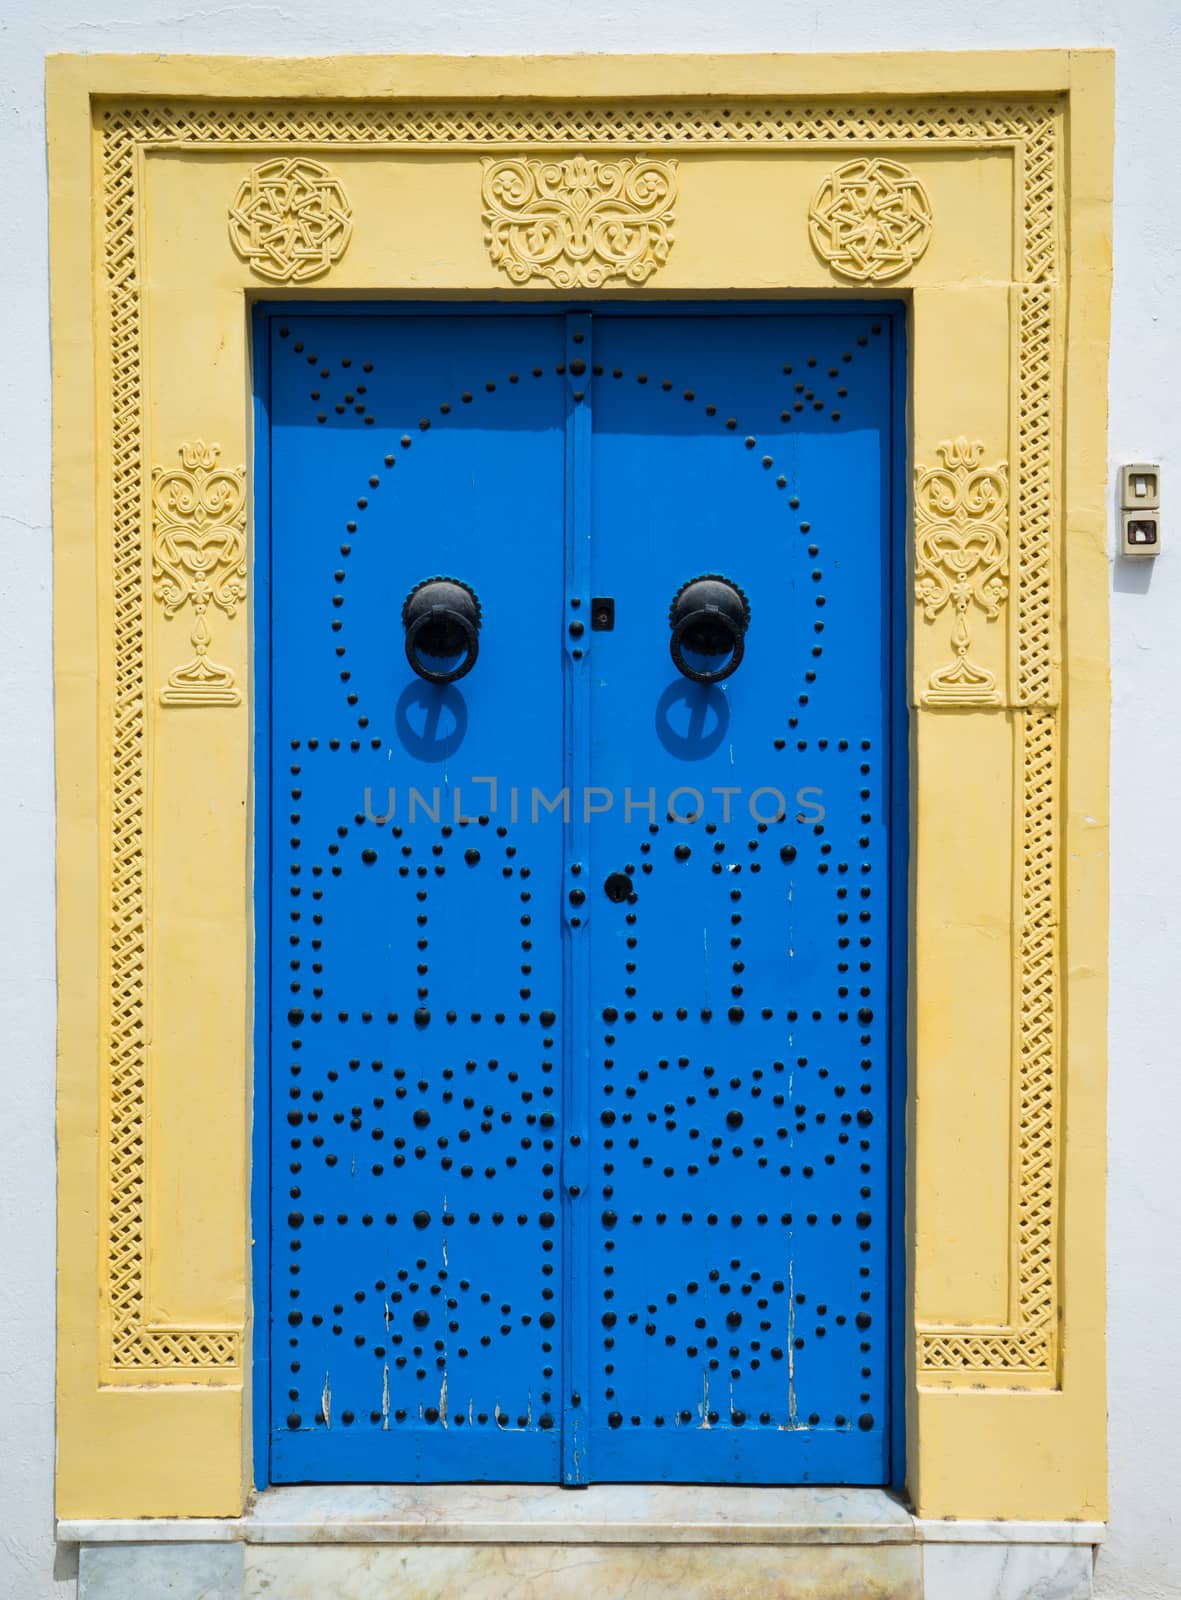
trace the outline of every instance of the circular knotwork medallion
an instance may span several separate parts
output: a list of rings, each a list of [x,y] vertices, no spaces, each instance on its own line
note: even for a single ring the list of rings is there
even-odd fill
[[[841,164],[828,175],[816,193],[810,209],[810,233],[814,247],[836,274],[860,283],[878,283],[903,275],[922,256],[929,242],[932,228],[931,204],[921,183],[911,170],[900,163],[880,157],[864,157]]]
[[[325,166],[304,157],[278,157],[256,166],[242,183],[229,212],[229,233],[234,248],[258,275],[279,283],[300,283],[322,275],[343,255],[352,231],[351,209],[340,181]]]

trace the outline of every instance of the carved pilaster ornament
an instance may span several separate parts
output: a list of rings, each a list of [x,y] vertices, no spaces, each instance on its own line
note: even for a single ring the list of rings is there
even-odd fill
[[[955,659],[931,675],[923,698],[936,703],[997,703],[999,699],[995,674],[970,660],[971,635],[968,618],[973,604],[994,620],[1007,595],[1009,549],[1007,527],[1008,491],[1007,463],[981,466],[984,445],[961,437],[938,445],[942,467],[916,467],[915,588],[926,618],[933,621],[948,604],[955,610],[950,640]]]
[[[216,466],[221,447],[198,440],[180,446],[181,468],[153,468],[153,523],[152,568],[155,594],[169,619],[188,603],[195,613],[191,635],[194,659],[174,670],[159,694],[160,703],[167,706],[237,705],[241,698],[231,670],[210,660],[208,652],[211,636],[207,615],[211,605],[232,617],[246,589],[246,496],[244,467],[232,469]]]

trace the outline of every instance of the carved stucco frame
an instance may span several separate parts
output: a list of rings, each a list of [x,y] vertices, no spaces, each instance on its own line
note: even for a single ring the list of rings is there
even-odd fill
[[[947,148],[1011,151],[1015,176],[1008,585],[1010,650],[995,703],[1014,728],[1013,1086],[1008,1317],[979,1324],[912,1322],[909,1485],[925,1514],[1094,1515],[1102,1505],[1101,1341],[1087,1325],[1102,1309],[1102,1260],[1078,1267],[1069,1244],[1100,1212],[1104,899],[1099,839],[1089,831],[1082,863],[1069,844],[1080,818],[1105,816],[1105,591],[1102,574],[1103,371],[1105,362],[1110,68],[1102,53],[998,56],[623,61],[330,63],[56,60],[49,71],[53,194],[59,782],[61,853],[63,1311],[61,1500],[66,1515],[236,1511],[229,1462],[240,1449],[245,1347],[242,1316],[183,1323],[153,1315],[147,1284],[151,1251],[170,1246],[148,1217],[151,1123],[147,991],[151,978],[146,886],[152,867],[145,642],[150,606],[151,469],[170,458],[144,448],[151,397],[143,360],[144,159],[152,151],[303,151],[327,163],[340,150],[674,151],[684,167],[696,152],[726,149],[866,151]],[[219,1463],[184,1476],[158,1471],[159,1428],[191,1415],[203,1397]],[[91,1460],[103,1398],[134,1394],[138,1421],[114,1470]],[[1008,1467],[1023,1437],[1084,1458],[1056,1479]],[[925,1211],[940,1204],[910,1165],[910,1226],[920,1252]],[[76,1201],[93,1210],[97,1276],[80,1262]],[[106,571],[97,630],[78,640],[78,622]],[[915,655],[918,717],[935,701]],[[77,1312],[97,1320],[98,1350],[79,1338]],[[328,291],[350,289],[347,259],[321,282]],[[93,409],[67,387],[94,373]],[[921,762],[916,772],[916,813],[928,803]],[[84,1131],[92,1106],[100,1112],[97,1144]],[[1063,968],[1063,910],[1073,961]],[[106,541],[97,562],[85,539]],[[212,784],[241,782],[227,769]]]

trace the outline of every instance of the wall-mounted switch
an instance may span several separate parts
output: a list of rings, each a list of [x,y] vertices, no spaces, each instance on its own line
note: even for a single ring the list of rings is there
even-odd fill
[[[1160,468],[1157,464],[1136,463],[1123,466],[1121,470],[1121,504],[1124,509],[1160,509]]]
[[[1157,556],[1161,547],[1160,502],[1160,466],[1148,463],[1132,463],[1121,467],[1121,550],[1123,555],[1133,557]]]

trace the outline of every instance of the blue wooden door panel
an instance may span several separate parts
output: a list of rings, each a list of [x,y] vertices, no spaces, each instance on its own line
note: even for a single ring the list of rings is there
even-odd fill
[[[592,482],[592,588],[616,598],[615,631],[592,636],[592,781],[617,798],[592,832],[591,880],[630,874],[635,895],[616,904],[600,893],[593,912],[591,1090],[593,1128],[591,1474],[611,1479],[882,1482],[886,1473],[888,1362],[888,805],[890,362],[888,331],[879,318],[817,316],[606,318],[596,326]],[[670,662],[668,608],[679,585],[702,574],[724,574],[744,590],[752,614],[742,663],[715,685],[686,681]]]
[[[670,312],[270,314],[271,820],[269,1127],[272,1149],[269,1468],[272,1481],[889,1481],[890,935],[892,370],[889,319],[858,310],[741,315]],[[669,602],[686,581],[712,572],[742,587],[751,615],[740,666],[713,685],[683,678],[670,658]],[[481,606],[478,660],[459,682],[427,684],[408,665],[400,611],[415,584],[441,574],[469,584]]]
[[[562,967],[556,929],[561,829],[516,829],[490,810],[490,786],[463,781],[526,769],[553,792],[562,786],[562,660],[556,629],[522,636],[521,618],[560,610],[563,584],[564,405],[561,319],[297,317],[272,323],[272,713],[275,756],[272,1005],[273,1267],[272,1475],[275,1481],[554,1478],[559,1470],[561,1249],[557,1176],[561,1083],[553,1023],[561,1005]],[[478,672],[437,687],[411,674],[404,652],[401,605],[416,583],[442,572],[471,584],[484,610]]]

